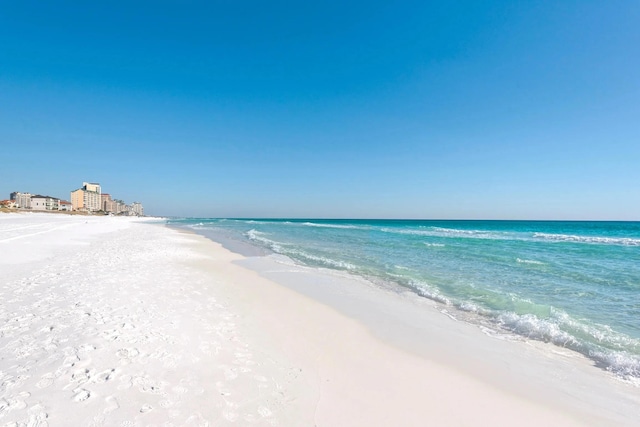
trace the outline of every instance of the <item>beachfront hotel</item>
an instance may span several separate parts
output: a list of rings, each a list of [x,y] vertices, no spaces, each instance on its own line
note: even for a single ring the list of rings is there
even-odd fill
[[[83,182],[83,186],[80,188],[71,192],[71,202],[74,210],[78,210],[90,212],[93,212],[102,210],[101,188],[100,184]]]

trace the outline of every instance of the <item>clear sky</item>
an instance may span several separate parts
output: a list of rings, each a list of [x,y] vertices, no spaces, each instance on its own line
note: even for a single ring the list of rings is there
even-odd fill
[[[85,181],[100,182],[104,191],[128,202],[141,201],[148,214],[223,217],[362,217],[540,219],[640,219],[640,1],[602,1],[285,1],[19,1],[0,2],[0,199],[17,190],[66,198]]]

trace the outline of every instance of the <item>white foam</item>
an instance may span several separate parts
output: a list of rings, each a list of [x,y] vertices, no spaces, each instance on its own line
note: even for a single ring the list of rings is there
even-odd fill
[[[540,233],[534,233],[534,238],[552,241],[594,244],[620,245],[627,246],[640,246],[640,239],[628,238],[618,238],[608,237],[588,236],[572,235],[562,234]]]
[[[294,256],[298,256],[310,260],[318,262],[327,266],[333,267],[341,269],[354,270],[358,268],[350,263],[343,261],[336,260],[322,256],[314,255],[308,253],[304,251],[298,250],[285,249],[281,252]]]
[[[452,303],[450,299],[445,296],[437,289],[427,283],[420,281],[413,280],[409,282],[409,286],[413,289],[420,295],[441,303],[447,305],[451,305]]]
[[[244,234],[251,240],[259,242],[265,245],[275,252],[279,253],[283,253],[283,245],[275,241],[269,239],[265,237],[266,233],[253,229],[252,229]]]
[[[514,236],[489,231],[475,230],[462,230],[437,227],[431,227],[423,229],[398,229],[385,227],[380,229],[380,231],[387,233],[406,235],[424,236],[428,237],[461,238],[486,239],[491,240],[511,240],[518,239]]]
[[[368,228],[363,227],[352,225],[330,224],[323,223],[319,223],[305,222],[301,224],[307,226],[312,227],[323,228],[344,229],[356,229],[363,230]]]

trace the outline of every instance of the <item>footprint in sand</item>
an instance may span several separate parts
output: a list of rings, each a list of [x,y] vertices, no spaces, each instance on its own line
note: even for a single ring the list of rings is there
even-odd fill
[[[112,412],[120,408],[120,406],[118,400],[113,396],[109,396],[105,398],[106,407],[103,411],[103,413],[107,414]]]
[[[165,399],[160,401],[159,404],[162,408],[166,408],[164,409],[171,407],[175,403],[170,400]]]
[[[41,380],[36,383],[36,387],[42,389],[42,388],[46,388],[52,385],[54,381],[54,377],[53,373],[46,373],[48,374],[44,374],[41,378]]]
[[[80,352],[89,352],[97,349],[96,348],[94,345],[90,344],[86,343],[88,344],[83,344],[78,347],[77,351]]]
[[[147,413],[149,412],[154,408],[150,405],[143,405],[139,411],[141,413]]]
[[[140,353],[138,349],[136,348],[120,348],[116,353],[117,357],[121,359],[123,361],[129,361],[137,357]]]
[[[91,380],[95,383],[104,383],[112,379],[115,371],[115,369],[108,369],[106,370],[101,372],[96,375]]]
[[[28,406],[26,402],[22,400],[17,399],[13,399],[9,401],[8,402],[9,408],[7,409],[12,410],[19,410],[24,409]]]
[[[89,391],[85,389],[77,389],[73,391],[76,393],[73,399],[76,402],[81,402],[87,400],[91,395]]]
[[[63,366],[66,367],[71,367],[75,366],[76,363],[80,361],[79,357],[76,355],[72,355],[67,357],[66,357],[63,363]]]
[[[30,427],[48,427],[48,421],[47,423],[48,414],[44,412],[42,412],[35,414],[31,414],[28,421],[26,425]]]
[[[5,413],[9,411],[10,407],[10,403],[5,399],[0,399],[0,417],[4,416]]]
[[[154,382],[153,380],[143,377],[137,377],[133,379],[133,384],[137,385],[141,392],[149,393],[154,394],[165,395],[167,393],[162,390],[169,384],[167,382],[161,381]]]
[[[91,371],[87,369],[83,369],[85,370],[79,370],[73,373],[70,380],[79,384],[82,384],[88,381],[91,377]]]

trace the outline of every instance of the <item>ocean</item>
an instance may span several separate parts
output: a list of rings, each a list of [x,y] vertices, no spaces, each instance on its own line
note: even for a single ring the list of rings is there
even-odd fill
[[[498,335],[538,340],[578,352],[593,360],[595,365],[627,381],[640,385],[640,222],[388,220],[218,219],[172,219],[169,224],[186,227],[233,247],[253,248],[251,255],[277,253],[306,266],[337,270],[364,277],[374,284],[410,292],[435,301],[456,319],[480,325]]]

